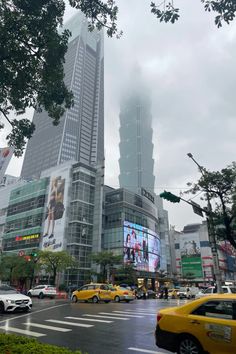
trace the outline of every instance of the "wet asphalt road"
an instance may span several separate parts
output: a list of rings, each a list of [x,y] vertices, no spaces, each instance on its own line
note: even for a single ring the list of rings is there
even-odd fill
[[[169,353],[155,346],[154,333],[158,309],[170,306],[175,306],[180,301],[172,300],[136,300],[130,303],[111,303],[107,304],[101,303],[97,304],[87,303],[71,303],[69,300],[33,299],[33,307],[32,312],[27,314],[17,313],[12,314],[8,313],[0,316],[0,332],[12,333],[29,336],[45,343],[68,347],[71,349],[81,349],[83,353],[94,354],[120,354],[145,353],[150,354]]]

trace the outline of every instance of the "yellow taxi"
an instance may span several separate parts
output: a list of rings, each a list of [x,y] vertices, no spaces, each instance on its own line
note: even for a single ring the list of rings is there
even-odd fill
[[[174,299],[178,297],[178,289],[169,289],[168,292],[168,297]]]
[[[116,302],[124,301],[128,303],[129,302],[135,299],[135,295],[134,295],[133,291],[130,290],[126,288],[117,286],[114,286],[110,287],[111,294],[110,295],[112,300]]]
[[[81,301],[85,301],[86,302],[91,301],[94,303],[98,303],[99,301],[103,301],[107,303],[111,301],[111,295],[110,297],[111,292],[107,284],[97,283],[90,283],[92,284],[87,284],[76,290],[72,293],[72,297],[71,298],[73,302]]]
[[[164,349],[181,354],[201,354],[205,353],[212,354],[231,354],[236,353],[236,294],[215,294],[191,301],[183,306],[161,309],[157,315],[157,322],[155,334],[156,342],[157,346]]]

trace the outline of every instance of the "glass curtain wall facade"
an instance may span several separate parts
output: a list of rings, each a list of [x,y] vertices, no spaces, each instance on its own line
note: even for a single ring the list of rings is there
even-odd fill
[[[120,115],[120,142],[119,146],[120,150],[120,157],[119,161],[120,171],[119,179],[120,187],[125,188],[141,195],[142,188],[145,188],[149,192],[154,193],[154,188],[155,178],[153,174],[154,161],[152,157],[153,153],[153,148],[152,137],[153,133],[152,126],[152,118],[150,110],[151,105],[149,99],[145,96],[144,92],[140,93],[135,93],[132,95],[128,95],[123,100],[121,104]]]
[[[22,251],[26,254],[31,250],[39,247],[45,206],[45,197],[48,184],[48,178],[44,178],[37,181],[27,183],[23,186],[12,190],[7,211],[6,221],[3,238],[3,252],[17,252]]]
[[[75,258],[78,263],[78,268],[73,270],[68,270],[65,275],[65,281],[67,285],[79,286],[91,281],[91,256],[93,245],[94,221],[95,202],[96,186],[96,180],[97,170],[79,164],[73,167],[71,189],[71,197],[69,211],[69,215],[67,237],[67,251]]]
[[[58,126],[53,126],[51,120],[45,111],[40,113],[35,112],[33,119],[36,127],[35,133],[28,143],[22,169],[21,176],[27,179],[40,176],[41,171],[69,160],[79,161],[91,165],[96,165],[103,162],[104,158],[104,70],[103,43],[103,33],[98,31],[88,32],[87,21],[81,13],[78,13],[64,25],[72,32],[72,37],[70,37],[64,65],[65,79],[66,86],[73,91],[74,97],[74,106],[70,109],[66,111]]]
[[[125,189],[121,189],[110,191],[110,188],[105,191],[104,214],[104,222],[103,220],[104,228],[102,238],[102,248],[105,250],[111,251],[115,254],[120,255],[124,255],[124,223],[128,221],[130,224],[135,224],[150,230],[154,233],[158,233],[158,228],[157,211],[155,205],[144,197],[140,196]],[[140,272],[140,275],[155,278],[155,273],[145,272]]]

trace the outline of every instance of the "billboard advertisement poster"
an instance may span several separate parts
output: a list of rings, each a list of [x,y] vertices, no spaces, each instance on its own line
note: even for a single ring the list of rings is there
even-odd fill
[[[203,278],[202,265],[200,246],[200,242],[198,233],[188,233],[186,234],[181,235],[180,242],[180,253],[181,257],[182,275],[185,278]]]
[[[3,178],[9,163],[11,158],[13,154],[14,149],[11,147],[3,147],[5,148],[0,148],[0,182],[2,181],[2,177]]]
[[[129,222],[124,220],[124,264],[133,264],[136,270],[154,272],[159,269],[160,259],[160,239],[158,235],[153,231],[140,225]]]
[[[43,234],[42,244],[41,246],[42,250],[59,251],[63,250],[63,243],[65,227],[65,210],[67,202],[67,187],[68,183],[69,179],[69,174],[68,169],[63,169],[62,171],[58,171],[50,176],[50,180],[45,219]]]

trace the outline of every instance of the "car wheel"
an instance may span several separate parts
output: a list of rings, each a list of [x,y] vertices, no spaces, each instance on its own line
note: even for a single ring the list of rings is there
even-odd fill
[[[30,308],[27,308],[23,311],[26,313],[30,312]]]
[[[27,295],[30,297],[32,297],[32,295],[30,291]]]
[[[94,303],[98,303],[99,300],[97,296],[94,296],[92,299],[93,304]]]
[[[77,296],[75,294],[72,298],[72,302],[75,303],[78,301]]]
[[[202,354],[203,352],[201,345],[199,343],[194,337],[190,336],[185,336],[181,338],[178,344],[178,348],[177,353],[180,354]]]
[[[0,302],[0,313],[4,313],[5,309],[3,302]]]
[[[120,302],[120,297],[119,296],[115,296],[114,300],[116,301],[114,302]]]
[[[44,298],[44,294],[41,292],[38,297],[40,298],[38,299],[43,299]]]

